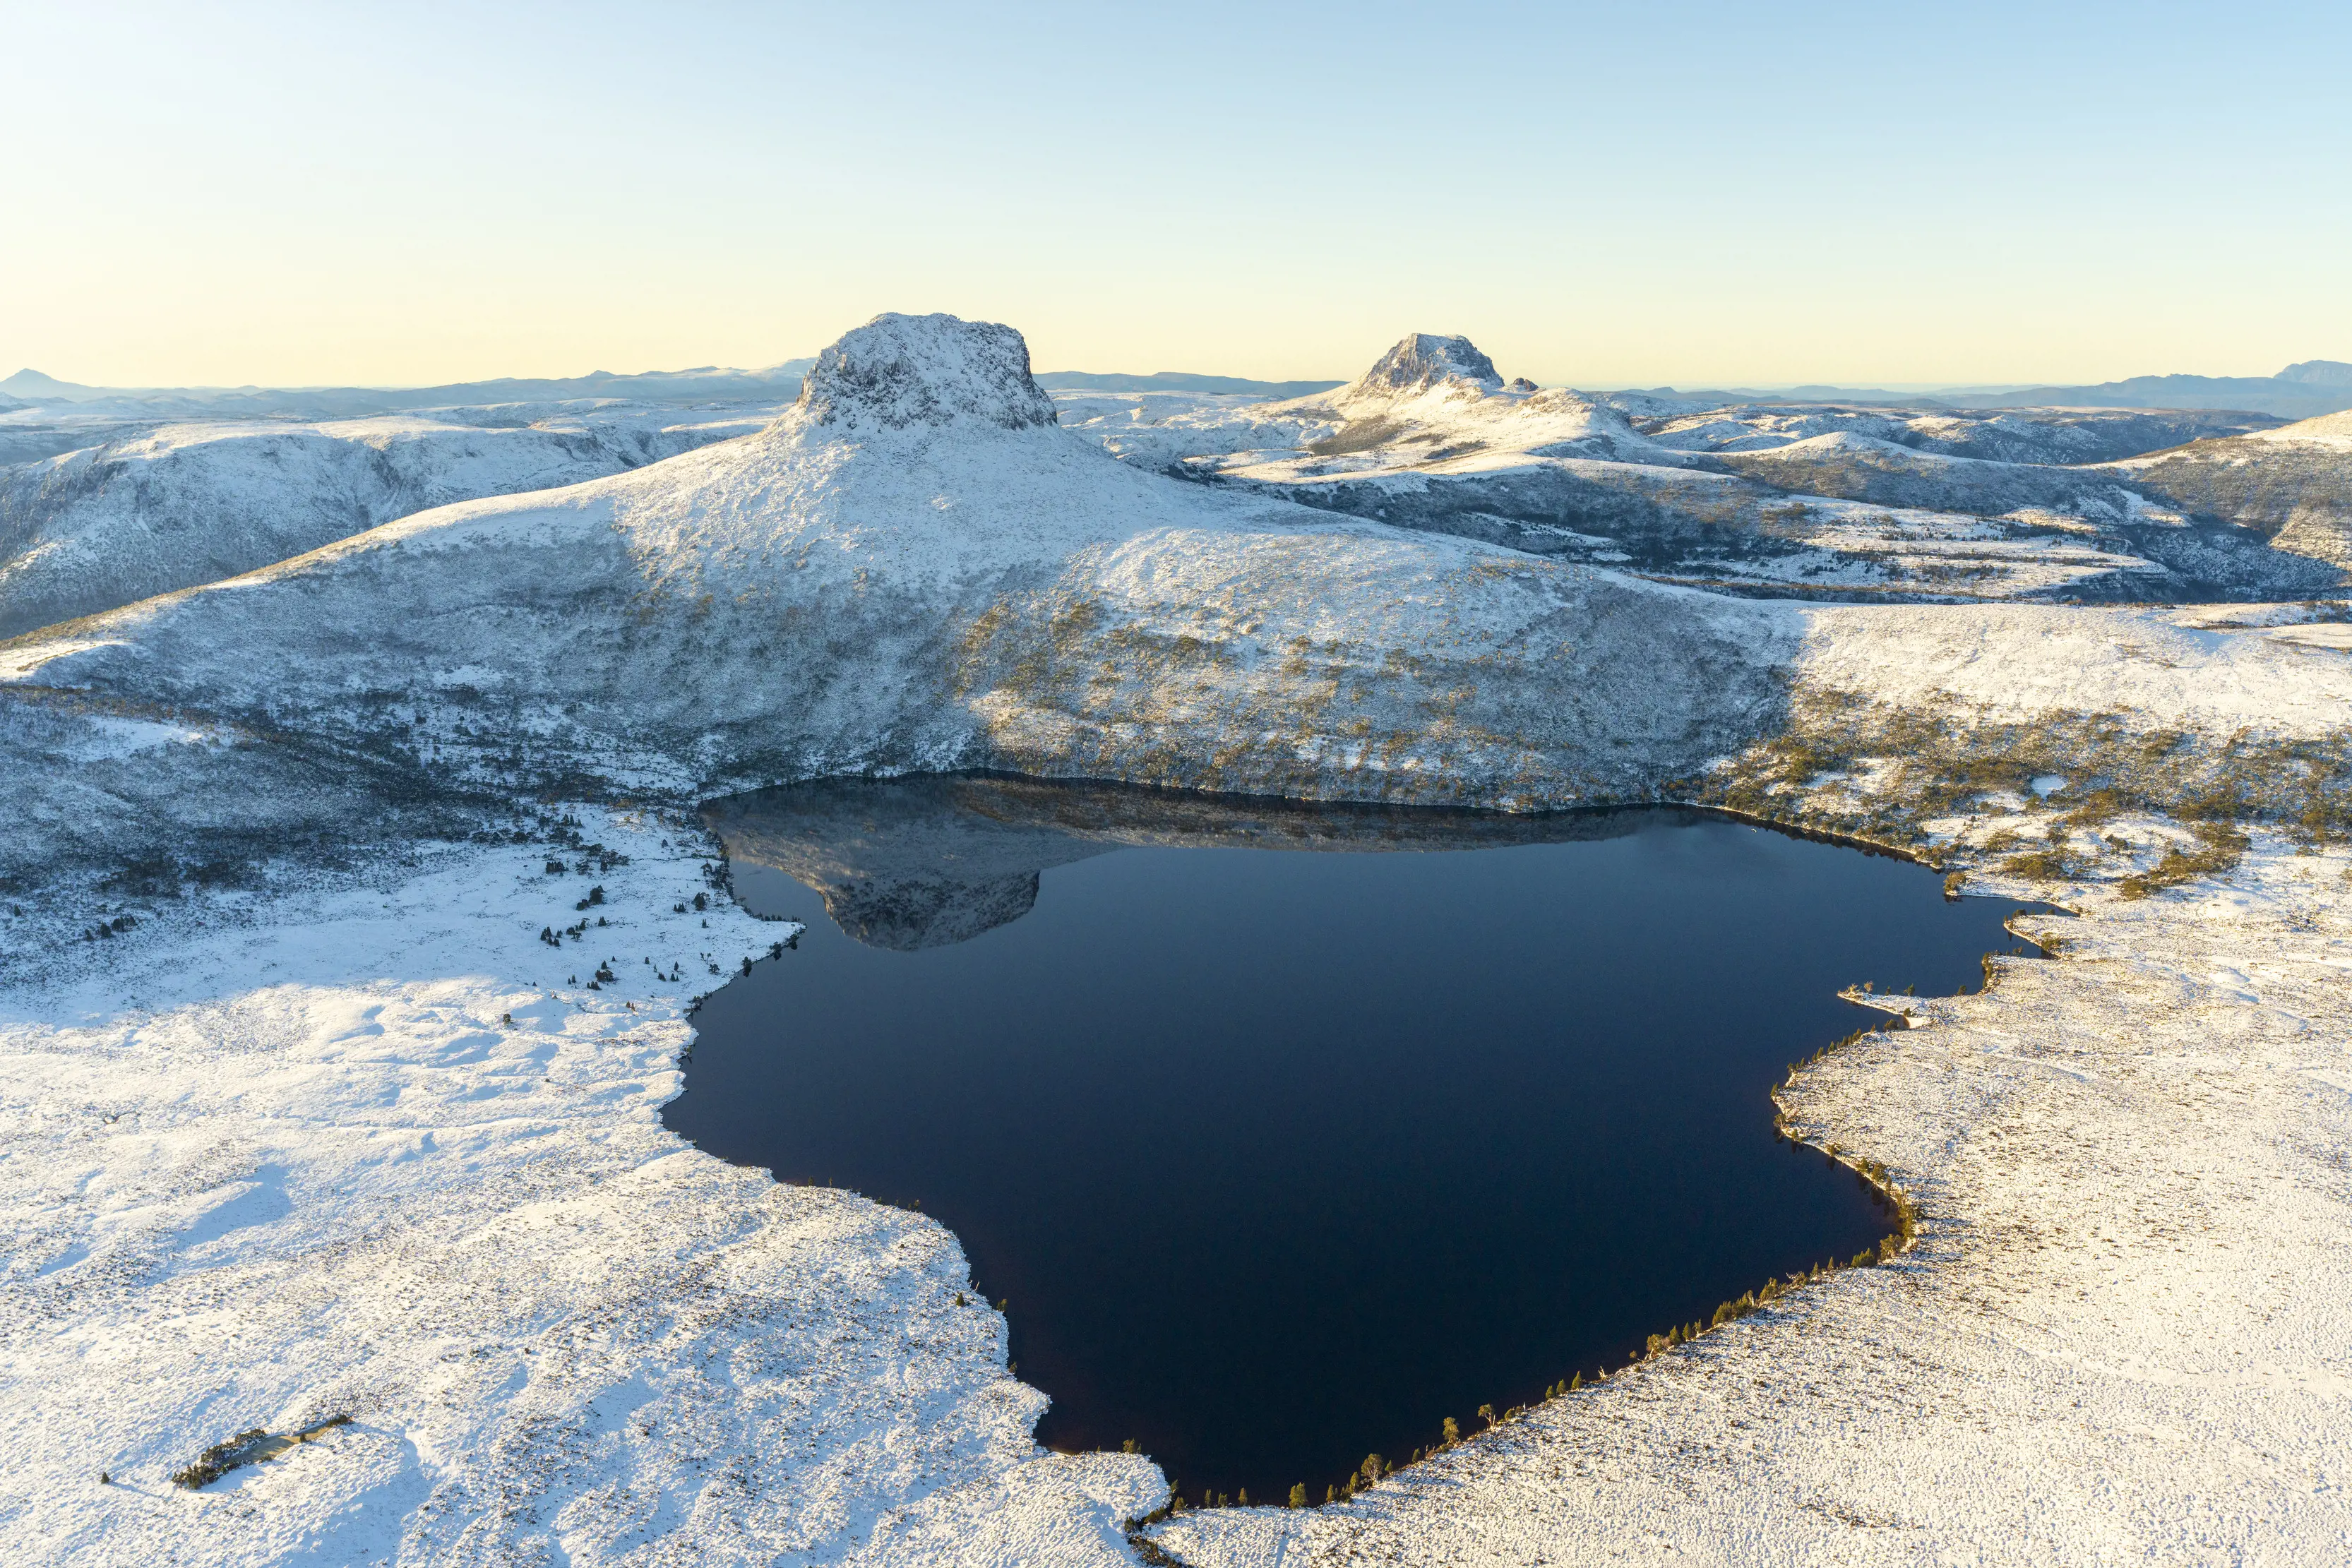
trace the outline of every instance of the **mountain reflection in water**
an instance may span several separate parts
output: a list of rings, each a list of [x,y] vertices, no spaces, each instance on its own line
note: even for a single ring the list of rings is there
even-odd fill
[[[1973,981],[1981,953],[2011,946],[2001,902],[1947,899],[1927,868],[1675,808],[1530,815],[1303,804],[1118,787],[952,776],[814,784],[728,799],[707,807],[751,907],[809,923],[797,946],[709,998],[672,1127],[715,1155],[921,1207],[957,1232],[984,1294],[1006,1299],[1020,1375],[1054,1398],[1038,1437],[1062,1448],[1114,1448],[1131,1437],[1182,1485],[1279,1498],[1297,1481],[1317,1497],[1373,1449],[1399,1461],[1483,1404],[1519,1404],[1570,1373],[1621,1364],[1644,1338],[1777,1275],[1873,1244],[1889,1221],[1851,1175],[1773,1137],[1767,1092],[1787,1062],[1870,1020],[1833,994],[1856,980],[1948,993]]]
[[[844,933],[866,945],[908,951],[961,942],[1031,911],[1044,871],[1128,847],[1213,848],[1320,852],[1433,852],[1609,839],[1658,827],[1718,820],[1681,807],[1520,814],[1210,795],[1087,782],[1066,783],[974,775],[930,775],[890,779],[831,779],[727,798],[709,805],[704,814],[735,859],[782,872],[822,895],[826,915]]]

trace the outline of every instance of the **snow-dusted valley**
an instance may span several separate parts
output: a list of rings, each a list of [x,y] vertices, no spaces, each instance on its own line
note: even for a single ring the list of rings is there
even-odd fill
[[[973,1563],[2342,1561],[2352,1549],[2352,617],[2345,416],[1701,402],[1508,382],[1465,340],[1412,336],[1348,387],[1272,403],[1228,393],[1037,387],[1017,333],[940,317],[880,317],[824,351],[790,407],[595,402],[173,422],[32,452],[0,481],[0,1189],[6,1196],[0,1525],[10,1563]],[[1779,1093],[1791,1131],[1907,1195],[1916,1236],[1888,1262],[1789,1284],[1766,1306],[1464,1438],[1331,1506],[1175,1511],[1148,1455],[1049,1453],[954,1237],[920,1215],[721,1165],[663,1129],[697,998],[791,933],[735,906],[698,800],[820,774],[966,768],[1306,796],[1529,809],[1682,799],[1886,844],[2072,913],[2025,921],[2056,961],[1990,960],[1983,992],[1898,1003],[1908,1021],[1801,1066]],[[257,1427],[279,1453],[193,1488],[172,1479]]]

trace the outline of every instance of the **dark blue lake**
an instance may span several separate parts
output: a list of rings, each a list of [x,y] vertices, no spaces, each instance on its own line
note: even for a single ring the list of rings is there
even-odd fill
[[[1019,1375],[1053,1397],[1038,1438],[1066,1449],[1140,1445],[1191,1497],[1204,1488],[1277,1500],[1297,1481],[1318,1498],[1372,1450],[1400,1461],[1437,1438],[1443,1418],[1535,1400],[1552,1381],[1624,1363],[1644,1340],[1774,1276],[1865,1249],[1893,1220],[1853,1174],[1775,1136],[1768,1092],[1792,1061],[1876,1019],[1834,996],[1854,981],[1944,995],[1979,984],[1980,955],[2020,946],[2001,926],[2011,903],[1947,897],[1923,866],[1676,809],[1537,816],[1332,807],[980,778],[827,782],[715,803],[739,894],[753,910],[807,922],[797,946],[709,998],[671,1127],[723,1158],[922,1208],[956,1231],[984,1295],[1005,1300]]]

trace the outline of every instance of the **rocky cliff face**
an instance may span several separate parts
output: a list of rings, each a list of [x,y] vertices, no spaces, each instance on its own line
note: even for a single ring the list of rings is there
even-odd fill
[[[1490,359],[1465,337],[1414,333],[1400,340],[1339,396],[1351,400],[1368,397],[1389,398],[1423,393],[1445,383],[1464,383],[1485,393],[1503,390],[1504,382]]]
[[[1025,340],[1009,326],[967,322],[943,313],[917,317],[887,313],[848,333],[821,354],[804,380],[800,398],[779,428],[819,427],[847,434],[971,422],[1010,430],[1049,424],[1056,418],[1052,399],[1033,381]]]

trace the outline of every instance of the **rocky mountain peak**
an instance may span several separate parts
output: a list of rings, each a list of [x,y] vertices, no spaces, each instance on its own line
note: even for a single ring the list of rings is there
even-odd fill
[[[1446,382],[1467,382],[1488,392],[1500,390],[1505,383],[1489,358],[1465,337],[1416,333],[1401,340],[1349,389],[1349,393],[1389,395],[1423,392]]]
[[[2329,388],[2343,387],[2352,388],[2352,363],[2315,359],[2288,366],[2277,373],[2276,380]]]
[[[805,423],[857,430],[896,430],[969,422],[1014,429],[1054,423],[1054,402],[1033,381],[1025,340],[1006,325],[967,321],[946,313],[918,316],[887,313],[846,333],[822,352],[807,373],[794,411]]]

